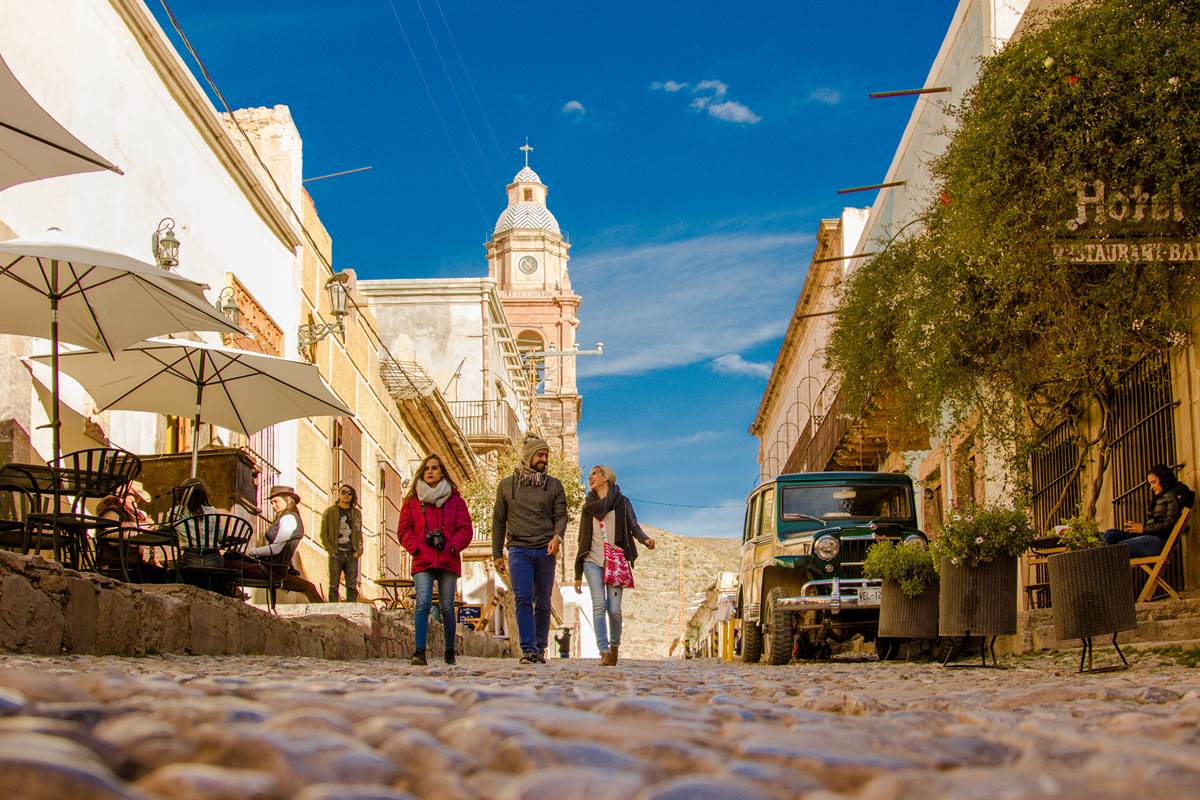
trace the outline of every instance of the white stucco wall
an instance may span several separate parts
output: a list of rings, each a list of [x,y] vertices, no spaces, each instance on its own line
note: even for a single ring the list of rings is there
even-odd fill
[[[298,320],[299,260],[294,249],[269,227],[196,125],[198,116],[220,127],[215,108],[187,111],[170,91],[136,37],[108,0],[0,0],[0,50],[11,68],[32,95],[71,132],[123,169],[124,176],[108,172],[62,177],[17,186],[0,193],[0,219],[22,238],[40,238],[49,226],[59,226],[67,238],[152,261],[149,238],[162,217],[173,217],[181,244],[179,273],[211,285],[210,298],[215,298],[227,272],[234,272],[286,332],[286,353],[294,353]],[[114,443],[142,453],[156,450],[154,417],[115,412],[105,422]],[[282,465],[295,464],[295,424],[280,425],[277,458]],[[296,166],[284,191],[299,197],[301,145],[298,135],[292,137],[285,160]],[[178,56],[167,67],[195,85]],[[79,409],[82,404],[78,392],[70,392],[64,397]]]

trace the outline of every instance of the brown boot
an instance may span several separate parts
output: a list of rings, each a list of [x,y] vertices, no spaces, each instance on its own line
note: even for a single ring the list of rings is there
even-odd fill
[[[610,659],[609,664],[610,666],[614,666],[618,664],[619,646],[615,645],[610,645],[609,654]]]
[[[612,666],[616,663],[614,658],[612,648],[611,648],[601,654],[599,664],[601,666]]]

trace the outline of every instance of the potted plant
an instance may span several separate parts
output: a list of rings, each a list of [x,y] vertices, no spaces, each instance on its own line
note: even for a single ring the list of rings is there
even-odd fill
[[[872,546],[867,554],[863,568],[865,577],[883,580],[878,639],[901,638],[933,639],[938,637],[938,576],[932,552],[922,543],[912,542],[898,544],[884,540]]]
[[[945,523],[934,545],[940,580],[939,603],[939,634],[948,637],[995,636],[1016,633],[1017,587],[1017,561],[1034,540],[1034,532],[1025,514],[1019,510],[996,506],[972,506],[953,513]]]
[[[1057,529],[1059,540],[1068,551],[1050,556],[1047,560],[1055,635],[1057,640],[1083,639],[1080,672],[1086,659],[1090,666],[1091,655],[1091,637],[1112,634],[1115,647],[1117,632],[1136,628],[1135,592],[1127,544],[1104,546],[1095,521],[1082,515],[1068,520]],[[1117,651],[1123,663],[1128,666],[1118,646]]]

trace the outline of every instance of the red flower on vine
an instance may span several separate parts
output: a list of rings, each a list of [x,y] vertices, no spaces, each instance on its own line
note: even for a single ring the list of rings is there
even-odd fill
[[[947,206],[951,204],[951,197],[949,192],[945,190],[940,191],[939,200],[942,206]]]
[[[1070,75],[1067,77],[1067,81],[1070,86],[1076,86],[1079,82],[1079,78],[1074,75]]]

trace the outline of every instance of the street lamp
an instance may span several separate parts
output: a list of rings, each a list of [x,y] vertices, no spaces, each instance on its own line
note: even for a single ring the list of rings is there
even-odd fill
[[[235,286],[226,286],[219,294],[214,304],[217,310],[223,315],[235,326],[239,325],[240,313],[240,307],[237,302]]]
[[[178,258],[180,243],[174,233],[175,219],[167,217],[159,222],[156,230],[152,235],[152,251],[157,265],[161,268],[168,270],[176,268],[180,262]]]
[[[344,318],[349,314],[348,306],[349,294],[346,285],[349,279],[349,274],[345,272],[337,272],[324,285],[330,296],[331,313],[334,318],[334,323],[304,324],[299,327],[298,340],[301,353],[307,355],[307,348],[321,341],[332,333],[345,334]]]

